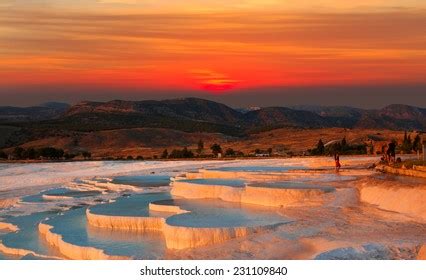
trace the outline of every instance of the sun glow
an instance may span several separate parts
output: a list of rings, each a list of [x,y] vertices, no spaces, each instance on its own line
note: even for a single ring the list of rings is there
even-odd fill
[[[116,88],[198,90],[213,92],[226,92],[236,89],[296,86],[372,85],[415,84],[424,83],[424,70],[426,66],[426,12],[421,9],[395,9],[390,12],[387,6],[378,12],[361,9],[353,9],[344,13],[331,10],[327,13],[313,11],[311,1],[300,1],[311,10],[277,12],[278,8],[266,10],[259,9],[260,1],[237,1],[242,5],[253,9],[236,11],[229,1],[209,2],[208,7],[229,7],[226,12],[207,13],[203,11],[195,12],[198,1],[189,1],[175,9],[173,3],[183,1],[88,1],[92,6],[100,9],[95,11],[90,9],[71,12],[59,5],[70,5],[70,0],[55,2],[46,0],[49,4],[45,10],[36,9],[37,0],[31,6],[9,8],[15,1],[10,1],[6,8],[0,8],[0,88],[59,85],[95,85],[102,89]],[[269,1],[268,3],[283,8],[282,1]],[[332,4],[332,0],[320,2],[326,7]],[[133,11],[127,14],[122,11],[132,7]],[[373,1],[380,7],[385,1]]]
[[[189,72],[193,77],[198,88],[209,91],[218,92],[230,90],[234,88],[242,81],[230,78],[228,75],[207,69],[196,69]]]

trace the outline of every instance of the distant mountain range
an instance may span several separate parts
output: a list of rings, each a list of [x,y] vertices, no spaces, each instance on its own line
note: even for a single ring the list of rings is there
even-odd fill
[[[85,101],[72,106],[62,103],[47,103],[39,106],[26,108],[8,107],[0,107],[0,125],[13,126],[21,128],[2,142],[10,146],[16,144],[53,135],[68,134],[75,132],[83,132],[139,128],[158,128],[178,130],[186,132],[201,132],[220,133],[231,136],[243,136],[258,132],[287,127],[304,128],[326,128],[331,127],[354,128],[375,128],[397,130],[426,130],[426,109],[404,105],[392,105],[376,110],[369,110],[347,107],[298,106],[294,107],[270,107],[245,110],[231,108],[223,104],[207,100],[195,98],[178,99],[158,101],[129,101],[117,100],[106,102],[95,102]]]
[[[328,120],[331,126],[353,128],[383,128],[395,130],[426,130],[426,109],[417,107],[399,104],[393,104],[378,110],[368,110],[343,106],[332,107],[310,106],[302,106],[292,107],[292,109],[310,111]]]
[[[0,106],[0,122],[15,122],[36,121],[53,119],[58,118],[63,114],[70,108],[70,104],[55,102],[48,102],[38,105],[39,106],[24,107]]]

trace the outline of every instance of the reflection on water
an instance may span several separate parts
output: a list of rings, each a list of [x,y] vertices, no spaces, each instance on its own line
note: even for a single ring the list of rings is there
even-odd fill
[[[252,206],[227,202],[217,199],[206,199],[194,200],[178,199],[167,202],[179,206],[183,209],[191,211],[188,213],[172,216],[166,220],[169,225],[203,228],[224,227],[261,226],[287,222],[284,217],[274,212],[277,210],[268,207]]]

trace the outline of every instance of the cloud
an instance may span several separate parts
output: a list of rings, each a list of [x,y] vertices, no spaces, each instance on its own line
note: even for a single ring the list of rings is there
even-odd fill
[[[41,9],[46,8],[78,11],[115,12],[148,13],[158,12],[167,13],[220,11],[230,11],[234,12],[239,11],[296,11],[333,12],[340,11],[351,12],[382,11],[389,9],[414,8],[415,9],[426,8],[426,2],[423,0],[361,0],[353,1],[331,0],[238,0],[231,1],[227,0],[118,0],[12,0],[2,0],[0,5],[11,7],[27,9],[30,8],[37,8]]]
[[[208,14],[165,13],[135,14],[84,12],[60,12],[47,9],[26,11],[6,9],[0,11],[0,72],[2,79],[0,86],[25,83],[30,84],[75,83],[122,87],[136,87],[199,88],[201,84],[231,85],[237,88],[247,87],[307,85],[416,83],[423,80],[423,71],[426,67],[426,14],[423,10],[374,13],[333,13],[231,12]],[[207,69],[196,74],[192,69]]]

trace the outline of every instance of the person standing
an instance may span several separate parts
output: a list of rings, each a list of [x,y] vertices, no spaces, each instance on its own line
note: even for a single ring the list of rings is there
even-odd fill
[[[335,165],[336,172],[339,172],[341,167],[339,154],[337,153],[334,155]]]
[[[389,165],[395,163],[396,151],[396,144],[393,140],[390,144],[389,142],[388,148],[386,153],[386,157]]]

